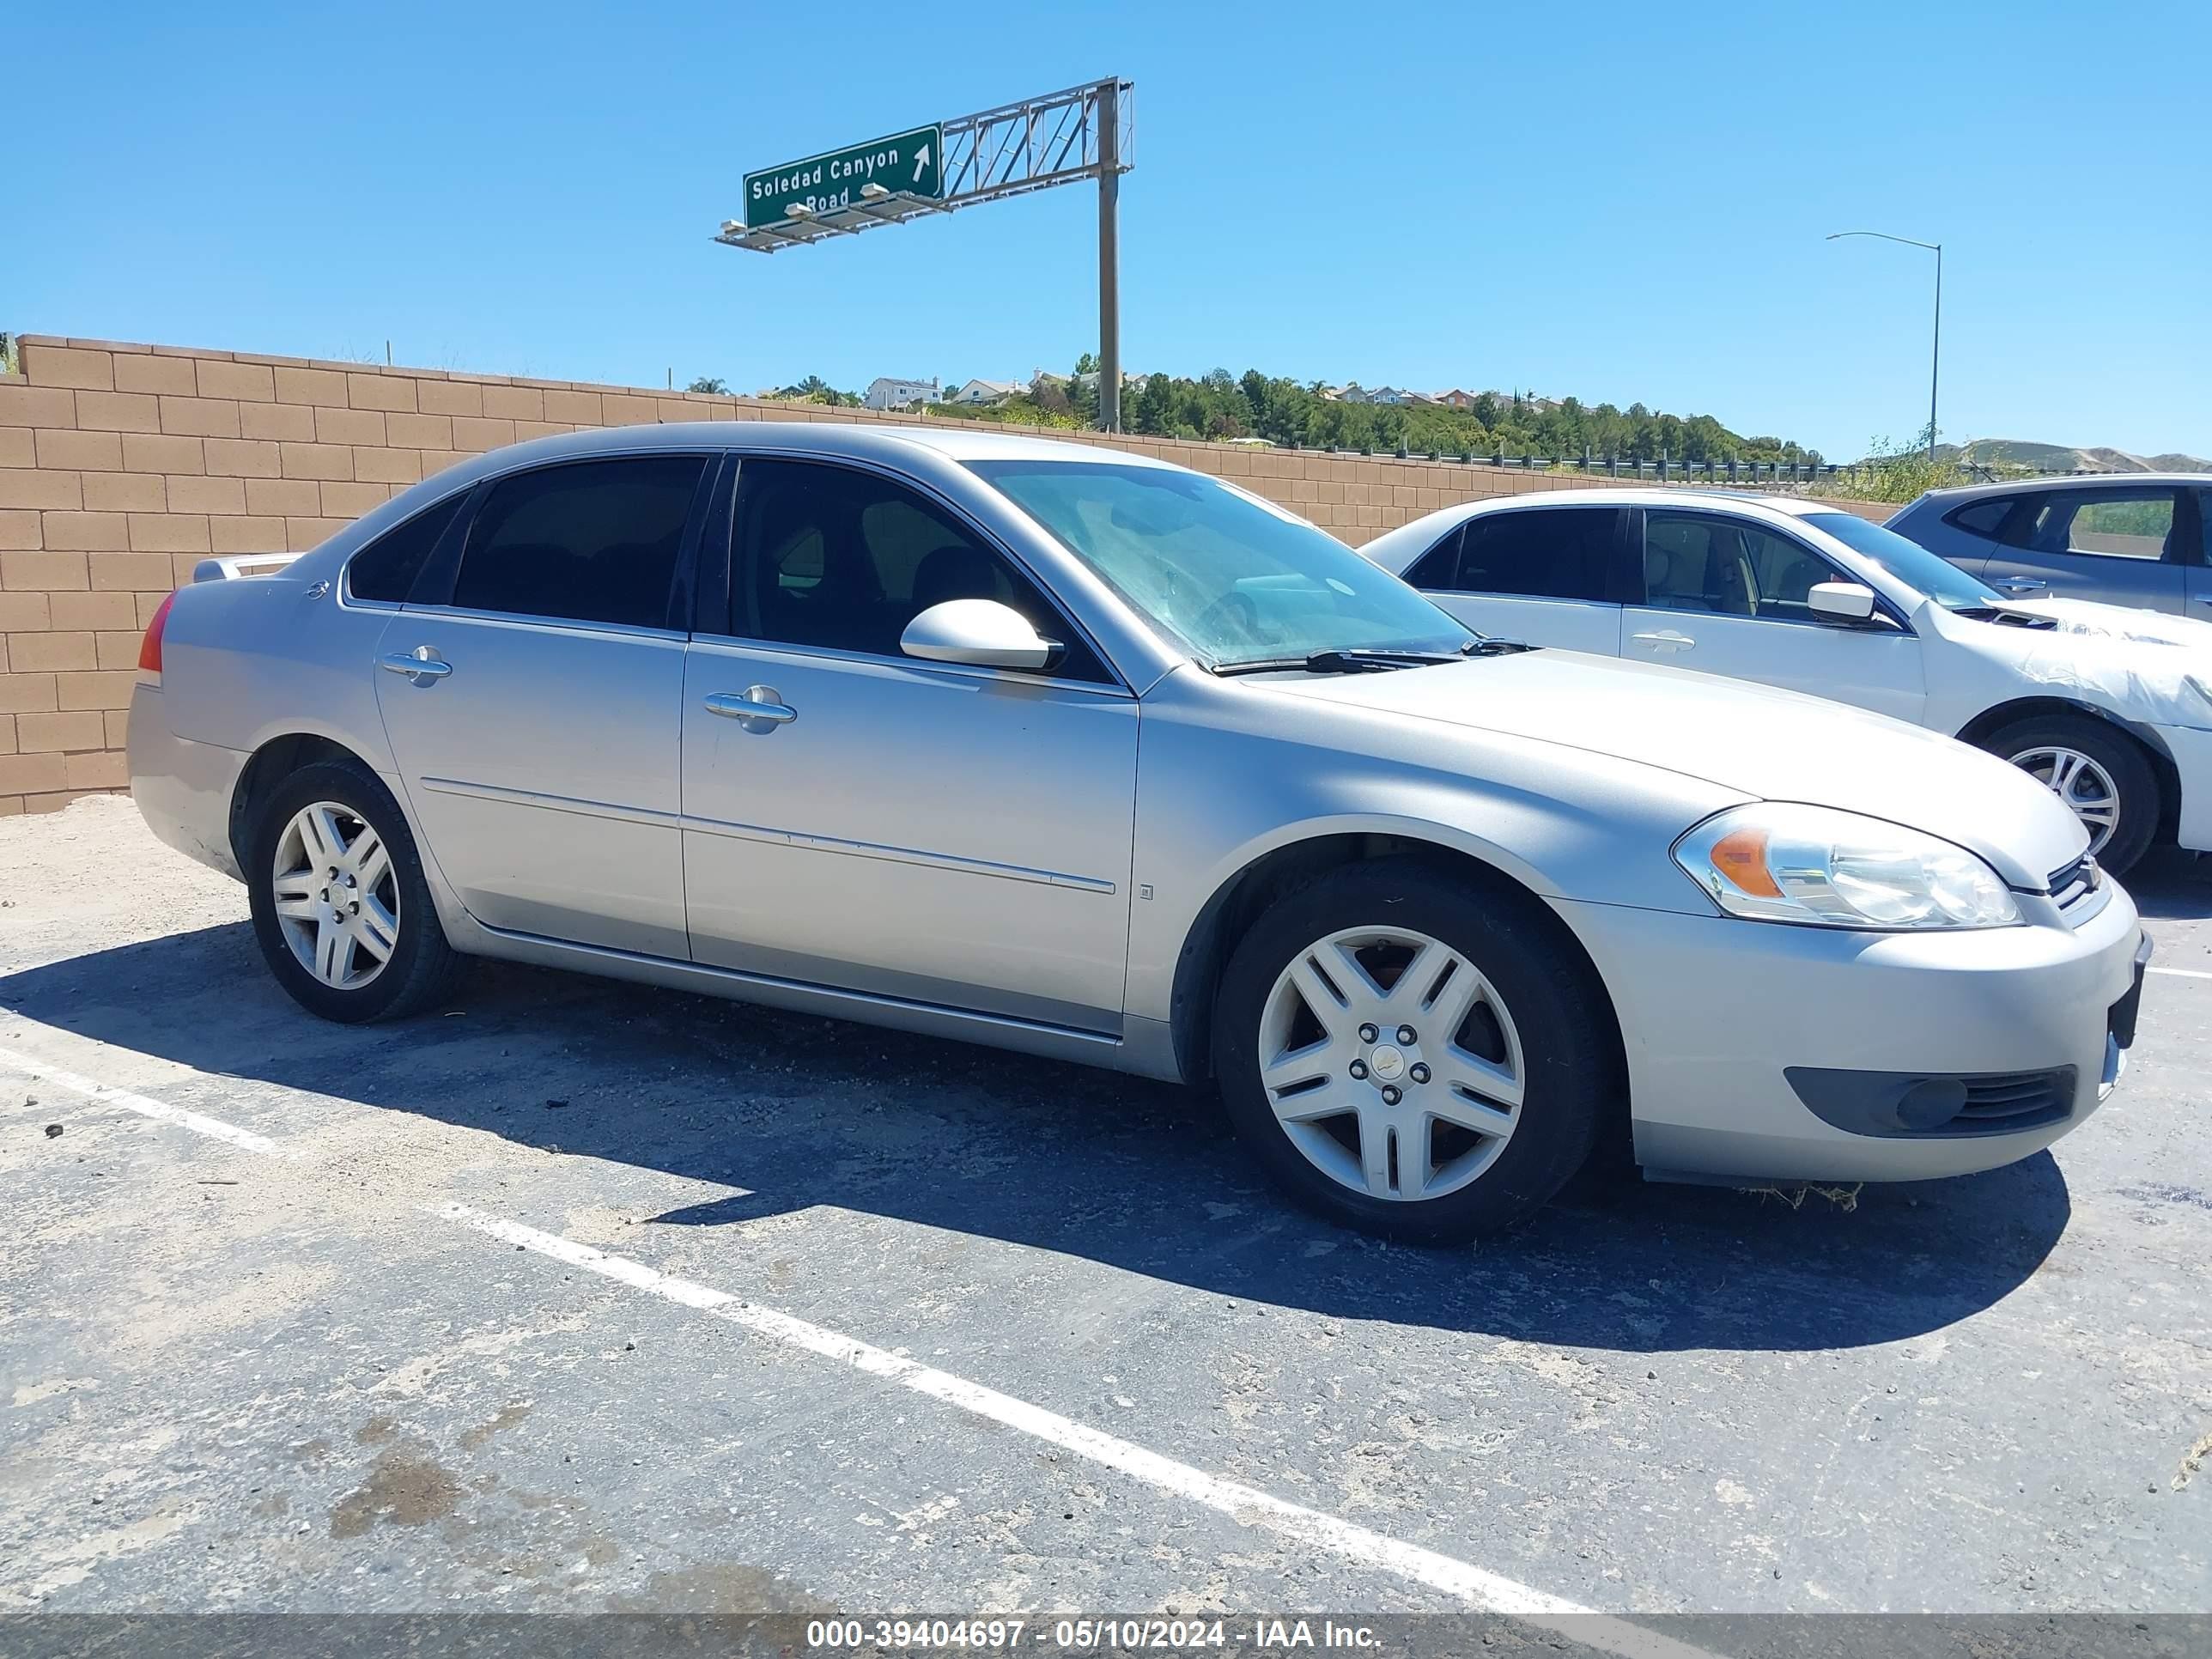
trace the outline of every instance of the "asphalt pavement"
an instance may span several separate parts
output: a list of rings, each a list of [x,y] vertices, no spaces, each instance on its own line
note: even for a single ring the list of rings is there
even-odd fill
[[[2212,1606],[2212,871],[2170,856],[2131,881],[2160,946],[2127,1078],[2109,1107],[2050,1152],[1980,1177],[1862,1190],[1851,1202],[1590,1179],[1516,1235],[1450,1251],[1389,1246],[1290,1211],[1249,1168],[1204,1096],[957,1044],[540,971],[479,963],[448,1009],[397,1025],[345,1029],[307,1018],[262,969],[239,888],[155,843],[125,799],[95,797],[53,817],[0,821],[0,1609],[70,1612],[689,1612],[1502,1613],[1521,1618],[1795,1612],[2203,1613]]]

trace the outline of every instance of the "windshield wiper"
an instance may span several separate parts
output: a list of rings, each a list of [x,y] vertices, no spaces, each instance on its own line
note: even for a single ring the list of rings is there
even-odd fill
[[[1300,671],[1315,673],[1349,673],[1385,672],[1399,668],[1460,661],[1460,654],[1357,647],[1325,650],[1304,656],[1237,660],[1212,665],[1212,672],[1222,677],[1265,672]]]
[[[1453,652],[1377,647],[1346,647],[1322,651],[1303,656],[1238,660],[1212,665],[1211,672],[1219,676],[1302,671],[1315,673],[1350,673],[1386,672],[1400,668],[1445,664],[1464,660],[1469,657],[1509,654],[1538,648],[1519,641],[1485,637],[1474,640]]]

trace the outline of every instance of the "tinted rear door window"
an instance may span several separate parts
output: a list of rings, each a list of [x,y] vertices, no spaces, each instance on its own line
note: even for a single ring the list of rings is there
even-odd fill
[[[570,464],[520,474],[495,484],[475,516],[451,600],[456,607],[517,615],[641,627],[665,627],[683,534],[706,463],[698,456],[656,456]]]
[[[2036,553],[2085,553],[2156,561],[2166,554],[2176,515],[2177,493],[2168,488],[2047,491],[2005,530],[2007,543]]]
[[[1583,600],[1607,599],[1606,573],[1618,538],[1619,513],[1613,508],[1559,508],[1506,512],[1473,518],[1467,523],[1456,587],[1468,592]]]

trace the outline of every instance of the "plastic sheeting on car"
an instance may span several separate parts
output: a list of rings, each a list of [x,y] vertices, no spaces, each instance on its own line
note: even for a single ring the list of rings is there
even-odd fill
[[[2212,729],[2212,624],[2158,612],[2063,599],[2013,602],[2003,609],[2054,619],[2059,625],[2053,630],[2027,630],[2032,641],[2021,660],[2021,672],[2029,678],[2055,688],[2093,694],[2116,714],[2154,724]]]

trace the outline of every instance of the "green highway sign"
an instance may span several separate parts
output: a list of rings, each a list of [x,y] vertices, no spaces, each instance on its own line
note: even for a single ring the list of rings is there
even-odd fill
[[[746,175],[744,181],[744,222],[749,229],[789,221],[795,207],[819,214],[861,204],[865,187],[876,184],[887,191],[939,199],[943,194],[941,126],[934,124]]]

